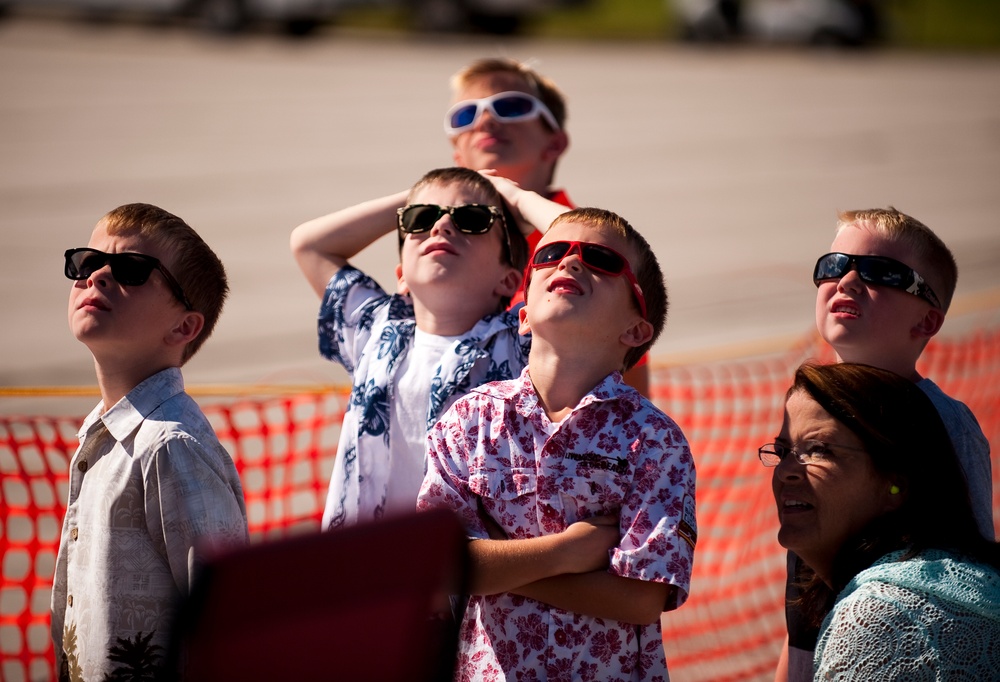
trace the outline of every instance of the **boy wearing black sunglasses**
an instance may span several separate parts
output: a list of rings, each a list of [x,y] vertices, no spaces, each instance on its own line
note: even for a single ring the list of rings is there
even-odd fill
[[[71,281],[68,316],[70,329],[93,354],[102,401],[82,423],[79,448],[70,460],[69,493],[55,569],[51,605],[51,627],[61,679],[110,679],[131,674],[133,657],[155,670],[162,664],[175,607],[191,586],[192,571],[206,550],[247,543],[248,535],[244,498],[236,468],[197,404],[185,393],[180,368],[211,333],[229,289],[223,265],[201,238],[180,218],[149,204],[128,204],[112,210],[96,226],[88,246],[65,251],[64,273]]]
[[[458,396],[484,382],[516,376],[526,362],[530,338],[519,336],[517,315],[506,307],[520,285],[528,254],[526,242],[490,178],[464,167],[431,170],[407,192],[373,200],[303,223],[292,232],[291,246],[301,270],[322,300],[319,319],[320,353],[343,366],[352,376],[352,396],[346,412],[323,517],[324,529],[375,520],[386,514],[413,512],[424,471],[424,449],[427,430]],[[401,256],[396,269],[397,293],[388,295],[374,280],[350,265],[349,260],[395,227]],[[543,226],[565,208],[535,195],[535,201],[523,201],[519,214],[531,223],[533,206],[539,208],[537,223]]]
[[[646,240],[618,215],[599,209],[577,209],[559,216],[542,238],[529,264],[526,306],[520,310],[521,332],[533,334],[528,366],[517,379],[484,384],[460,399],[429,432],[428,471],[420,491],[419,509],[450,508],[463,518],[470,536],[471,594],[461,625],[458,679],[668,679],[659,616],[686,601],[696,538],[694,464],[685,437],[677,425],[622,379],[622,372],[636,362],[657,338],[666,321],[667,297],[661,269]]]
[[[912,380],[931,398],[946,425],[965,473],[981,534],[993,540],[992,477],[989,443],[972,413],[965,404],[946,395],[931,379],[920,376],[915,364],[931,338],[940,330],[955,290],[958,274],[955,258],[942,240],[920,221],[891,208],[841,212],[830,252],[817,259],[812,276],[817,287],[816,321],[821,337],[831,345],[839,361],[860,363],[886,369]],[[785,608],[790,639],[786,658],[779,663],[778,680],[811,680],[817,630],[802,623],[798,609],[791,606]],[[790,552],[788,586],[791,600],[797,595],[793,586],[801,563]]]

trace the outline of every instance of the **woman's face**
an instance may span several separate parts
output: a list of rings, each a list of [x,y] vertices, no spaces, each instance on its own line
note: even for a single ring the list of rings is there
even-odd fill
[[[796,391],[786,401],[783,426],[775,443],[801,453],[812,453],[808,464],[801,464],[789,453],[774,469],[772,483],[780,525],[778,540],[782,546],[796,553],[825,581],[829,583],[834,558],[844,543],[870,522],[891,509],[895,501],[890,493],[891,482],[876,471],[858,436],[828,413],[804,391]]]

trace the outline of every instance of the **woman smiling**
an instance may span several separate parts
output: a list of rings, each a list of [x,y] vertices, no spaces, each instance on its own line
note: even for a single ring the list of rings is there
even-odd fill
[[[822,629],[814,660],[815,679],[860,680],[896,680],[995,679],[1000,666],[1000,547],[979,535],[970,505],[967,486],[945,428],[930,401],[913,383],[892,373],[864,365],[843,363],[823,366],[802,365],[787,395],[782,430],[774,442],[758,449],[762,463],[773,468],[772,486],[779,516],[779,544],[799,555],[808,568],[802,595],[802,609]]]

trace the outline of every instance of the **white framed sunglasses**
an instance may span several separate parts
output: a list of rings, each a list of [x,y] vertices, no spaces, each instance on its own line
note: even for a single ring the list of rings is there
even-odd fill
[[[496,120],[507,123],[528,121],[541,116],[553,130],[559,130],[560,126],[547,106],[539,99],[529,94],[517,91],[506,91],[484,98],[461,101],[453,105],[446,114],[444,124],[445,132],[450,136],[455,136],[473,127],[483,114],[487,109]]]

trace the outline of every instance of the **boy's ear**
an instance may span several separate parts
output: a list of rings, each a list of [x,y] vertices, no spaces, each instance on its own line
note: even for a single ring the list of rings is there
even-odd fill
[[[529,322],[527,320],[527,313],[526,306],[522,305],[518,312],[519,318],[519,335],[525,335],[530,334],[531,330]]]
[[[565,152],[569,145],[569,141],[568,134],[562,130],[553,132],[542,153],[542,160],[549,162],[556,162]]]
[[[502,298],[512,298],[517,291],[520,285],[522,279],[522,275],[514,266],[509,266],[494,291],[495,294]]]
[[[202,313],[195,311],[186,311],[172,328],[167,333],[165,340],[168,345],[178,345],[185,346],[192,341],[197,338],[203,329],[205,320]]]
[[[399,262],[395,267],[395,274],[397,278],[397,293],[404,295],[409,295],[409,291],[407,286],[403,277],[402,265]]]
[[[911,333],[914,337],[921,338],[930,338],[937,334],[943,325],[945,318],[945,314],[942,310],[932,307],[925,314],[917,324],[912,328]]]
[[[638,347],[648,342],[653,338],[654,328],[650,322],[642,318],[637,315],[637,320],[624,330],[619,337],[620,342],[629,347]]]

